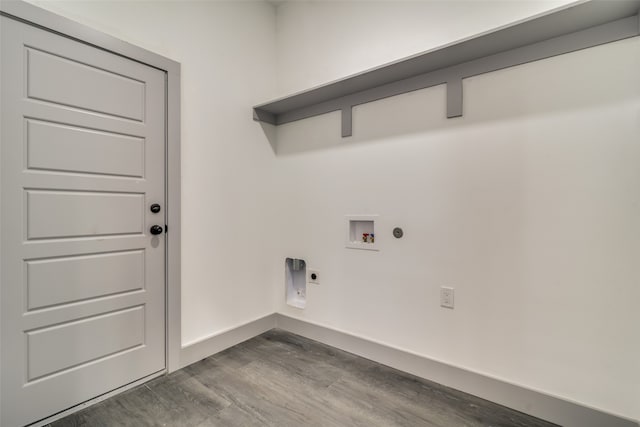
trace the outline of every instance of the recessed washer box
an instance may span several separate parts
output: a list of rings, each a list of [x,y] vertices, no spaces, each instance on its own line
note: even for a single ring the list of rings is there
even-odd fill
[[[378,242],[376,234],[376,220],[378,219],[378,215],[346,215],[346,231],[347,235],[346,240],[346,247],[353,249],[371,250],[378,251]]]

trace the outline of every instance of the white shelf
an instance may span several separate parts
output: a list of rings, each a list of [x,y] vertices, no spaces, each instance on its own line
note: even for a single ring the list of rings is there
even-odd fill
[[[488,32],[314,88],[269,102],[255,106],[253,112],[254,120],[279,125],[334,111],[342,111],[342,136],[351,136],[351,112],[353,106],[441,84],[447,84],[447,118],[463,116],[462,79],[469,77],[555,56],[639,35],[640,27],[638,20],[640,0],[618,0],[614,1],[589,1],[576,3]]]

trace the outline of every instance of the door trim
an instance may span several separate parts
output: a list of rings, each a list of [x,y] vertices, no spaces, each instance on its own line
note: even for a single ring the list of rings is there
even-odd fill
[[[165,184],[166,200],[166,210],[168,229],[166,236],[166,282],[165,286],[166,298],[165,317],[166,351],[166,371],[172,372],[180,368],[181,336],[181,238],[180,124],[180,63],[129,43],[23,1],[0,2],[0,14],[97,48],[155,68],[165,72],[166,90],[165,122],[166,130],[166,180]]]

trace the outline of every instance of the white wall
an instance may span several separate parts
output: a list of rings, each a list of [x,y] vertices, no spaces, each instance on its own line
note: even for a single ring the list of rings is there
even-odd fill
[[[40,6],[180,62],[182,66],[182,318],[182,338],[184,345],[273,312],[275,298],[273,284],[278,276],[278,263],[271,257],[270,242],[274,231],[270,226],[273,209],[269,208],[270,171],[274,155],[260,128],[251,119],[251,106],[275,95],[275,12],[273,6],[261,1],[224,2],[172,1],[31,1]]]
[[[282,95],[296,92],[375,67],[494,29],[573,2],[574,0],[378,0],[297,1],[282,2],[277,10],[278,75],[278,91]]]
[[[640,419],[640,341],[638,337],[640,289],[640,167],[640,41],[636,38],[464,80],[464,118],[445,119],[445,87],[436,87],[356,107],[352,138],[340,139],[340,114],[330,114],[278,127],[277,166],[282,209],[281,256],[301,257],[321,272],[321,285],[308,288],[306,310],[288,307],[280,297],[279,312],[347,332],[626,417]],[[411,2],[321,2],[313,3],[285,3],[278,7],[278,80],[281,94],[330,80],[485,29],[548,7],[550,3]],[[345,249],[345,214],[380,214],[376,232],[380,252]],[[439,286],[455,287],[456,309],[439,308]],[[403,226],[406,236],[399,241],[391,236],[393,226]],[[458,9],[474,10],[466,20]]]

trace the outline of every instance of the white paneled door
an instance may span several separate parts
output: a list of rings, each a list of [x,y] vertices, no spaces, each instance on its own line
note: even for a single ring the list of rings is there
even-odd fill
[[[56,34],[2,16],[1,27],[1,124],[0,179],[1,263],[1,426],[25,426],[165,368],[165,72]],[[155,203],[161,208],[157,214],[151,211]]]

